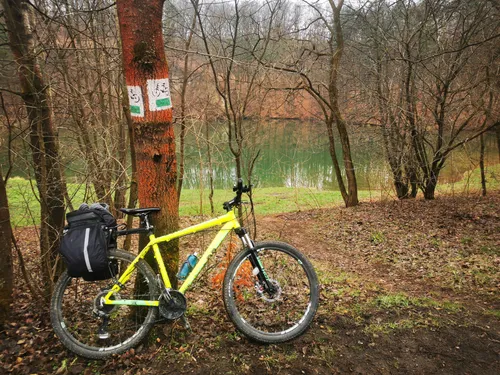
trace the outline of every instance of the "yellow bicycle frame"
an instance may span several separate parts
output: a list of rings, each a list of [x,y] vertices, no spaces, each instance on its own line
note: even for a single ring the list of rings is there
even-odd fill
[[[111,299],[114,293],[118,293],[129,279],[136,267],[137,262],[145,257],[152,248],[154,252],[154,257],[158,265],[159,271],[165,287],[170,290],[171,285],[158,244],[164,242],[168,242],[172,240],[218,226],[223,226],[203,254],[178,291],[184,294],[199,274],[206,264],[209,258],[220,245],[227,235],[231,230],[241,228],[233,209],[226,214],[211,220],[156,238],[154,234],[149,235],[150,241],[141,251],[138,255],[122,274],[118,280],[103,299],[103,303],[107,305],[125,305],[148,306],[159,306],[159,301],[137,300],[129,300]]]

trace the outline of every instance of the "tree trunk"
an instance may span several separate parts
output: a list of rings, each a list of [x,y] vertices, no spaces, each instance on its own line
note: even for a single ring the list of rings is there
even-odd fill
[[[439,173],[442,169],[442,165],[444,165],[444,161],[443,160],[441,164],[440,162],[441,167],[433,167],[430,172],[429,177],[424,180],[423,188],[424,198],[427,200],[431,200],[435,199],[435,190],[437,186]]]
[[[172,114],[170,93],[168,85],[168,71],[164,48],[162,32],[162,18],[163,0],[122,0],[117,2],[117,8],[122,45],[124,69],[129,96],[133,123],[137,162],[138,182],[138,196],[141,207],[154,206],[161,207],[161,211],[154,216],[155,232],[159,235],[169,233],[178,229],[178,198],[176,186],[177,177],[174,129],[172,125]],[[175,288],[179,256],[178,249],[178,242],[163,243],[161,249],[170,278]]]
[[[431,180],[429,180],[426,184],[423,191],[424,195],[424,198],[427,200],[431,200],[435,199],[435,191],[437,183],[436,183]]]
[[[376,53],[376,73],[377,95],[378,107],[381,118],[383,142],[387,160],[389,164],[393,177],[393,181],[398,199],[405,199],[409,198],[409,186],[408,179],[403,178],[404,172],[404,167],[401,161],[404,150],[404,138],[397,136],[399,132],[393,128],[396,126],[396,120],[392,114],[387,102],[387,97],[384,93],[384,87],[389,85],[382,85],[382,55],[380,48],[377,42]]]
[[[394,183],[398,199],[405,199],[409,198],[409,188],[407,183],[406,183],[402,180],[400,170],[398,173],[394,174],[393,173]]]
[[[484,134],[480,134],[480,157],[479,161],[481,178],[482,194],[482,196],[486,196],[487,192],[486,187],[486,183],[485,170],[484,159],[485,149]]]
[[[337,81],[340,65],[340,61],[342,57],[344,49],[344,41],[341,20],[341,10],[344,2],[341,0],[336,7],[333,1],[330,2],[333,12],[333,19],[335,31],[335,36],[332,35],[330,43],[333,44],[333,38],[335,41],[335,46],[331,45],[331,55],[330,78],[328,89],[329,93],[331,111],[338,131],[342,149],[344,165],[347,183],[347,195],[343,196],[346,207],[351,207],[359,204],[357,183],[354,166],[351,153],[350,144],[346,123],[341,113],[338,101],[338,94]],[[332,148],[332,143],[329,147]]]
[[[410,198],[416,198],[416,197],[418,193],[418,178],[415,170],[412,166],[411,168],[410,166],[408,174],[409,176],[411,189]]]
[[[495,127],[496,138],[497,144],[498,156],[500,162],[500,123],[497,123]]]
[[[339,186],[339,190],[343,199],[346,205],[348,200],[348,195],[347,190],[345,186],[341,171],[339,162],[336,154],[336,150],[334,134],[333,125],[333,119],[329,118],[324,120],[327,128],[327,132],[329,141],[329,151],[332,161],[334,168],[337,181]]]
[[[5,183],[0,169],[0,326],[2,326],[10,314],[10,303],[12,302],[13,280],[12,249],[12,235],[9,208]]]
[[[40,239],[41,265],[45,297],[50,298],[53,282],[62,269],[62,262],[58,261],[59,238],[64,224],[64,199],[61,175],[57,133],[53,130],[51,103],[50,105],[49,89],[45,83],[36,60],[36,54],[33,47],[32,36],[28,19],[28,5],[26,1],[4,0],[5,17],[9,35],[10,46],[16,62],[24,102],[27,110],[30,129],[30,146],[32,153],[41,209]]]
[[[347,130],[346,124],[343,119],[337,119],[337,129],[338,129],[342,147],[343,152],[344,166],[346,173],[347,184],[348,190],[348,199],[345,203],[346,207],[350,207],[355,206],[359,204],[357,182],[355,174],[354,164],[352,160],[352,156],[350,147],[350,143]]]
[[[209,136],[209,124],[207,119],[205,118],[204,122],[205,128],[205,139],[207,147],[207,159],[208,163],[209,183],[209,199],[211,210],[211,214],[213,215],[215,211],[214,208],[214,204],[213,200],[214,190],[213,168],[211,150],[211,142]]]
[[[181,125],[180,133],[179,168],[177,189],[179,202],[180,200],[184,178],[185,143],[186,127],[186,114],[187,110],[186,101],[186,96],[190,73],[188,73],[189,63],[189,53],[185,52],[184,59],[184,64],[182,84],[181,88],[180,121],[180,127]],[[193,36],[196,23],[196,13],[194,13],[186,42],[184,47],[186,51],[189,51]]]

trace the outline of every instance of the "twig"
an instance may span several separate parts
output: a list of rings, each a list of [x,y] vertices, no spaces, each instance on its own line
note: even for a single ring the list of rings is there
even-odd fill
[[[18,246],[17,241],[14,235],[13,228],[11,227],[12,234],[11,239],[17,254],[19,262],[19,266],[24,279],[32,295],[36,300],[40,300],[40,296],[42,296],[42,292],[34,282],[30,274],[27,272],[25,264],[23,255]]]

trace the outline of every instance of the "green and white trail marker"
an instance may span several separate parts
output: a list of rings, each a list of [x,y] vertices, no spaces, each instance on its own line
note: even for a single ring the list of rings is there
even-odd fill
[[[163,79],[159,79],[147,80],[147,88],[149,107],[149,111],[159,111],[168,109],[172,107],[170,92],[169,83],[168,77]]]
[[[140,117],[144,117],[144,101],[141,88],[140,86],[127,86],[131,116]]]

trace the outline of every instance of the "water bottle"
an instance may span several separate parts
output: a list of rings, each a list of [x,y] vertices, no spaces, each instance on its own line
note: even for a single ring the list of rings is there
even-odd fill
[[[187,259],[183,264],[181,267],[177,277],[180,280],[185,280],[186,278],[198,262],[197,253],[196,253],[189,255]]]

